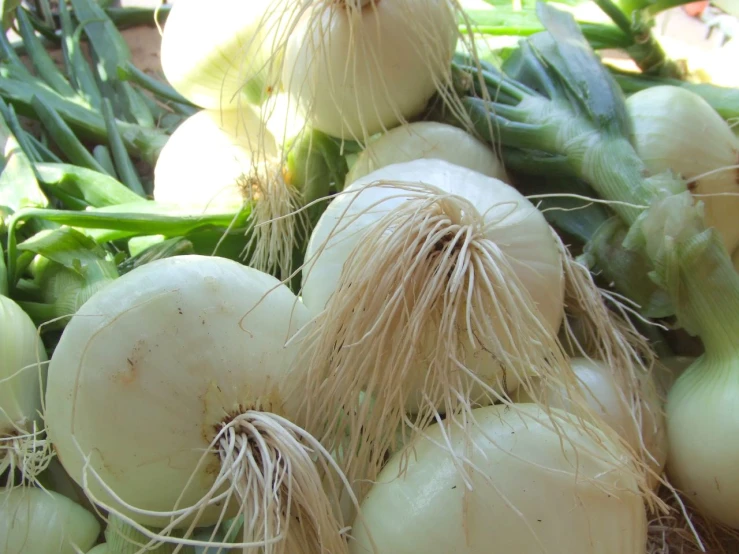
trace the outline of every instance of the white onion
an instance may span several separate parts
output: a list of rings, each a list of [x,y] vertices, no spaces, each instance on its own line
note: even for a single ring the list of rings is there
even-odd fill
[[[371,479],[362,464],[376,464],[395,441],[395,434],[407,412],[413,413],[421,428],[442,412],[455,419],[476,405],[486,405],[532,374],[553,374],[568,379],[561,371],[571,372],[555,337],[564,313],[564,252],[542,214],[514,188],[498,180],[438,159],[423,159],[386,166],[354,182],[326,208],[310,239],[303,271],[302,299],[316,320],[300,363],[308,369],[295,385],[303,401],[307,428],[333,448],[348,435],[348,451],[357,453],[343,460],[348,479]],[[370,411],[364,408],[346,414],[346,427],[336,423],[336,406],[359,406],[363,390],[377,405]]]
[[[183,96],[200,107],[214,109],[237,107],[249,100],[254,100],[268,96],[278,83],[280,46],[284,41],[282,24],[289,20],[285,11],[288,5],[286,0],[209,0],[206,4],[200,0],[179,0],[172,6],[163,31],[161,49],[162,69],[168,81]]]
[[[213,524],[221,517],[244,511],[247,518],[244,540],[270,540],[277,524],[284,528],[288,501],[291,513],[305,524],[289,526],[305,552],[317,552],[322,546],[340,551],[341,540],[334,525],[331,505],[312,457],[322,451],[319,444],[289,422],[294,411],[283,396],[284,381],[300,342],[285,343],[307,319],[307,312],[292,292],[273,277],[229,260],[214,257],[180,256],[148,263],[119,278],[84,304],[66,328],[51,360],[46,398],[48,433],[66,470],[101,505],[138,523],[162,528],[173,517],[173,528],[185,527],[195,520],[202,526]],[[231,491],[231,503],[209,497]],[[311,537],[311,529],[324,535]],[[246,458],[237,458],[241,448]]]
[[[283,85],[290,94],[300,100],[310,117],[310,125],[327,134],[348,139],[363,140],[376,133],[393,127],[419,113],[434,93],[447,83],[458,34],[455,10],[449,0],[313,0],[288,40],[282,72]]]
[[[486,554],[492,552],[524,554],[637,554],[646,552],[647,522],[644,505],[635,480],[617,448],[603,437],[597,441],[564,413],[553,409],[552,419],[534,404],[521,404],[514,408],[499,405],[473,410],[479,426],[472,434],[473,446],[453,428],[447,428],[454,451],[469,461],[469,481],[465,481],[444,444],[446,439],[439,425],[431,426],[406,461],[399,453],[393,456],[361,505],[363,519],[356,519],[350,550],[351,554],[366,554],[372,552],[368,531],[381,554],[449,554]]]
[[[252,196],[248,181],[255,178],[264,160],[276,157],[278,153],[277,143],[273,135],[267,131],[255,110],[250,107],[240,110],[202,110],[187,118],[174,132],[165,144],[156,163],[154,174],[154,199],[160,202],[199,208],[216,213],[240,208],[248,198]]]
[[[440,159],[478,172],[485,175],[507,182],[508,178],[501,162],[489,147],[461,129],[443,123],[423,121],[394,128],[369,144],[358,157],[346,178],[346,185],[384,166],[420,159]]]
[[[648,375],[642,375],[641,383],[642,387],[640,391],[631,391],[624,385],[621,373],[601,362],[584,358],[572,358],[571,363],[581,391],[591,408],[624,439],[637,455],[644,452],[648,455],[645,460],[654,472],[650,479],[655,486],[658,482],[656,476],[661,474],[667,455],[666,428],[659,394],[652,378]],[[560,386],[545,386],[540,380],[535,386],[537,397],[553,408],[570,411],[572,400],[568,392]],[[531,402],[532,398],[526,391],[520,390],[519,402]]]
[[[66,497],[54,492],[32,487],[16,487],[11,489],[0,487],[0,551],[4,554],[75,554],[88,551],[95,542],[100,531],[100,525],[92,514]]]
[[[227,111],[203,110],[191,116],[179,126],[167,141],[157,161],[154,172],[154,197],[158,202],[213,213],[234,212],[249,204],[250,210],[249,228],[244,250],[248,264],[257,269],[286,278],[292,273],[292,259],[296,245],[307,233],[307,214],[297,211],[301,205],[301,192],[291,181],[284,155],[283,143],[289,135],[300,131],[295,126],[297,120],[286,117],[296,112],[279,94],[265,104],[264,121],[253,107]]]
[[[688,186],[696,198],[704,203],[706,223],[718,230],[729,253],[733,252],[739,244],[739,224],[736,215],[739,211],[739,146],[739,139],[731,131],[728,125],[708,103],[696,94],[679,87],[664,85],[649,88],[636,93],[628,98],[626,104],[633,128],[633,139],[637,152],[649,171],[656,174],[668,170],[676,172],[689,181],[701,177]]]
[[[9,467],[22,469],[28,478],[33,478],[36,471],[44,468],[46,456],[34,447],[34,442],[40,439],[39,433],[43,432],[42,407],[43,388],[47,371],[46,367],[47,355],[34,323],[18,304],[10,298],[0,295],[0,475]]]

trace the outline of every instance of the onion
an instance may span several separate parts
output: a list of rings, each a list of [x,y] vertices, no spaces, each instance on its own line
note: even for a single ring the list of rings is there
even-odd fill
[[[296,213],[301,204],[301,193],[289,180],[281,143],[289,131],[287,127],[279,122],[288,111],[285,104],[273,104],[270,99],[267,122],[263,122],[256,110],[247,107],[237,111],[203,110],[190,117],[177,128],[165,145],[156,163],[154,174],[154,199],[172,205],[200,209],[206,212],[234,212],[249,202],[251,210],[249,232],[250,238],[245,244],[246,262],[256,269],[286,277],[291,273],[291,262],[295,246],[303,236],[307,236],[305,212]],[[276,138],[268,125],[277,133],[284,133]]]
[[[391,128],[421,112],[433,94],[449,84],[451,62],[458,34],[454,2],[442,0],[312,0],[289,37],[285,52],[282,77],[284,88],[304,106],[312,126],[327,134],[342,138],[364,140],[375,133]]]
[[[377,464],[391,445],[406,410],[423,423],[439,412],[455,413],[461,404],[486,404],[538,368],[546,373],[558,360],[556,334],[563,316],[564,279],[562,253],[545,217],[515,189],[497,180],[444,161],[423,159],[384,167],[354,182],[329,205],[316,226],[309,242],[303,274],[302,299],[316,320],[301,362],[309,370],[295,383],[305,405],[305,416],[317,437],[326,433],[332,449],[349,428],[350,442],[346,449],[356,454],[345,458],[347,477],[369,478],[359,466]],[[336,406],[361,406],[346,415],[346,426],[334,421]],[[371,411],[359,398],[362,390],[377,403]],[[319,427],[329,421],[328,431]]]
[[[289,21],[288,0],[210,0],[206,4],[199,0],[178,0],[170,11],[162,34],[161,61],[165,77],[180,94],[198,106],[211,109],[234,108],[250,101],[261,101],[276,89],[279,79],[279,54],[285,31],[282,25]]]
[[[452,428],[443,431],[440,425],[431,426],[408,459],[398,453],[392,457],[361,505],[363,517],[357,519],[350,548],[352,554],[373,553],[367,533],[371,533],[376,551],[385,554],[443,553],[480,554],[492,552],[566,554],[637,554],[646,552],[647,524],[645,509],[637,484],[621,451],[604,437],[597,441],[565,413],[555,410],[548,414],[531,404],[520,404],[513,409],[500,405],[473,410],[479,426],[471,435],[474,446]],[[443,444],[447,432],[450,436],[452,447],[470,465],[470,477],[466,481],[455,468],[455,462]]]
[[[501,162],[489,147],[466,132],[454,126],[435,122],[417,122],[392,129],[370,144],[358,157],[346,178],[346,183],[350,184],[356,180],[376,170],[389,165],[420,159],[440,159],[478,172],[485,175],[507,182],[508,178]]]
[[[635,453],[646,452],[649,457],[646,461],[652,468],[652,485],[658,484],[657,476],[661,474],[667,455],[666,430],[660,398],[653,379],[648,375],[641,375],[641,391],[629,391],[622,379],[622,373],[613,369],[601,362],[584,358],[572,358],[571,363],[578,380],[579,387],[590,405],[602,417],[603,421],[617,431]],[[539,380],[535,386],[539,398],[543,398],[550,407],[570,411],[572,399],[568,391],[559,386],[547,386]],[[525,390],[521,390],[517,399],[520,402],[531,402],[532,398]]]
[[[739,226],[736,216],[739,210],[739,141],[728,125],[707,102],[697,95],[683,88],[666,85],[647,88],[628,97],[626,104],[633,128],[633,139],[637,152],[649,171],[656,174],[668,170],[674,171],[690,182],[688,186],[697,199],[704,203],[706,224],[719,230],[729,254],[739,246]]]
[[[5,554],[75,554],[88,551],[96,541],[100,530],[100,525],[92,514],[68,498],[54,492],[32,487],[17,487],[12,489],[0,488],[0,550]]]
[[[0,295],[0,475],[10,468],[9,476],[12,481],[16,468],[20,469],[26,478],[31,480],[46,467],[49,460],[48,452],[41,436],[43,431],[42,408],[43,388],[46,378],[46,367],[47,355],[34,323],[21,307],[10,298]]]
[[[142,265],[116,280],[84,304],[66,328],[51,360],[46,395],[47,430],[65,469],[96,503],[130,523],[164,528],[158,534],[136,527],[156,541],[174,529],[209,525],[242,512],[246,516],[242,540],[263,544],[274,540],[273,552],[284,553],[291,542],[302,545],[293,552],[341,551],[346,548],[331,502],[332,489],[324,490],[319,470],[327,472],[332,459],[319,443],[292,422],[294,409],[283,397],[284,379],[301,344],[296,338],[286,345],[296,329],[305,324],[309,315],[290,290],[273,277],[224,258],[194,256],[178,256]]]

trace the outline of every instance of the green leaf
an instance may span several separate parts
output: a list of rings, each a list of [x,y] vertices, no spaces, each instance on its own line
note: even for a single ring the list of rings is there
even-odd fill
[[[22,251],[31,251],[76,272],[81,275],[83,265],[105,259],[107,254],[104,248],[82,232],[68,227],[65,227],[51,231],[42,231],[18,245],[18,249]]]
[[[615,81],[605,68],[586,40],[572,15],[540,1],[537,5],[537,14],[549,33],[536,35],[528,39],[536,51],[559,77],[560,85],[568,92],[568,96],[581,107],[602,131],[612,135],[629,136],[630,128],[623,95]]]
[[[35,166],[41,182],[49,189],[51,193],[77,209],[82,209],[89,206],[97,208],[137,202],[146,202],[146,200],[132,191],[119,181],[103,173],[70,164],[39,163]]]

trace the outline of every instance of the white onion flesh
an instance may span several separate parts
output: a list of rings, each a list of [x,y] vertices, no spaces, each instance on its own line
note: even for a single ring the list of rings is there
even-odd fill
[[[74,480],[82,484],[84,456],[90,456],[91,469],[125,502],[136,508],[161,512],[173,509],[181,496],[179,507],[188,507],[199,501],[212,485],[220,464],[217,450],[207,453],[202,465],[197,467],[224,419],[251,409],[289,415],[290,408],[284,404],[281,385],[297,349],[284,345],[296,328],[306,322],[307,312],[290,290],[272,277],[232,261],[215,257],[181,256],[153,262],[124,275],[85,303],[65,330],[51,360],[46,398],[48,432],[64,467]],[[162,526],[162,517],[131,512],[110,496],[88,470],[88,488],[94,496],[144,524]],[[213,524],[224,506],[210,505],[199,519],[201,525]]]
[[[75,554],[88,551],[96,541],[100,531],[100,525],[92,514],[71,500],[57,493],[30,487],[16,487],[11,489],[0,487],[0,551],[4,554]]]
[[[739,246],[739,181],[739,141],[728,125],[704,99],[683,88],[665,85],[648,88],[634,94],[627,99],[626,106],[632,122],[634,142],[637,152],[649,171],[656,174],[668,170],[672,170],[688,181],[701,177],[689,186],[696,199],[704,202],[706,223],[719,231],[730,254]],[[711,175],[702,175],[714,171]]]
[[[455,13],[448,0],[372,0],[365,2],[313,0],[289,38],[286,49],[282,77],[284,88],[305,107],[313,127],[330,135],[346,139],[363,140],[376,133],[393,127],[419,113],[448,76],[458,33]]]
[[[636,482],[616,447],[603,438],[598,443],[565,413],[556,410],[552,412],[559,427],[557,432],[544,412],[532,404],[520,404],[514,409],[501,405],[474,410],[479,426],[472,435],[475,446],[467,451],[457,429],[449,429],[454,452],[466,456],[477,469],[470,469],[470,489],[466,488],[464,480],[444,444],[441,430],[437,424],[428,429],[428,438],[420,439],[409,459],[406,472],[401,474],[402,455],[393,455],[361,506],[363,519],[356,519],[350,550],[352,554],[372,553],[367,530],[382,554],[449,554],[486,554],[492,552],[524,554],[637,554],[646,552],[647,520],[644,505]]]
[[[413,123],[394,128],[369,144],[359,156],[346,177],[346,185],[384,166],[420,159],[440,159],[494,178],[507,182],[508,178],[501,162],[489,147],[463,130],[450,125],[431,121]]]

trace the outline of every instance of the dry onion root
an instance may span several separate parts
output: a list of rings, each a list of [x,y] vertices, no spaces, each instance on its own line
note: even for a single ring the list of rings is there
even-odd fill
[[[633,361],[636,345],[613,322],[613,316],[605,309],[600,291],[565,251],[542,216],[524,196],[502,182],[439,160],[419,160],[385,167],[355,182],[331,203],[313,233],[303,269],[303,299],[315,318],[300,359],[301,374],[296,382],[306,427],[330,449],[343,448],[352,454],[342,459],[342,468],[361,498],[367,482],[375,479],[399,427],[412,429],[401,438],[406,445],[444,414],[448,425],[468,431],[474,424],[473,408],[497,402],[511,403],[507,393],[520,386],[544,407],[547,399],[536,391],[534,378],[563,388],[572,400],[571,409],[576,417],[593,422],[617,444],[625,442],[590,408],[556,334],[564,315],[565,280],[567,276],[568,307],[584,307],[595,320],[594,331],[606,358]],[[635,456],[633,471],[648,498],[652,499],[644,469]],[[360,402],[360,392],[374,402]],[[468,476],[463,459],[458,468]]]
[[[300,342],[286,343],[308,317],[305,309],[278,279],[229,260],[214,257],[182,256],[152,262],[120,277],[85,303],[67,327],[50,363],[46,412],[49,434],[63,467],[97,505],[132,525],[151,539],[150,545],[161,543],[194,544],[190,536],[196,526],[217,525],[240,513],[244,516],[243,535],[230,547],[273,554],[294,553],[345,552],[344,525],[336,509],[342,477],[327,450],[294,422],[293,408],[283,399],[284,380]],[[157,526],[161,531],[151,532],[142,525]],[[222,546],[216,541],[200,541],[213,547]]]

